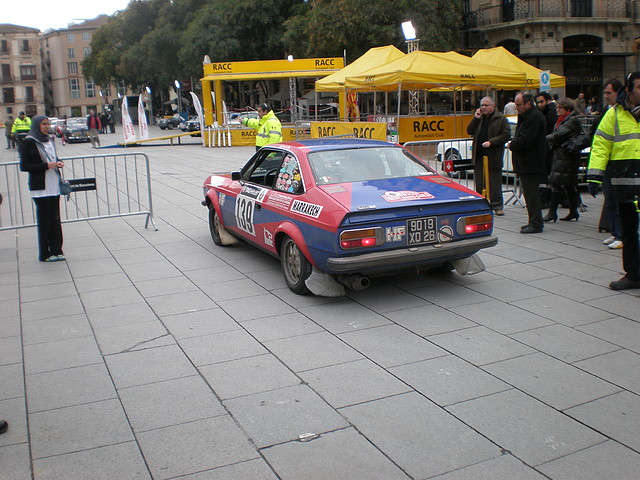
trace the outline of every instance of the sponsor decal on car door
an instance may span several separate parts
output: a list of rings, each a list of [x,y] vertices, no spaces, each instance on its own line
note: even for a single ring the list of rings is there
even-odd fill
[[[268,190],[259,186],[248,184],[244,184],[236,200],[235,209],[235,217],[238,228],[254,237],[256,236],[255,223],[256,225],[256,211],[261,208],[261,204]]]

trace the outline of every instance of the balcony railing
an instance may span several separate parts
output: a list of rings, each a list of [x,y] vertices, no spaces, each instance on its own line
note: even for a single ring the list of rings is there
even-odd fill
[[[512,4],[504,3],[480,8],[465,15],[464,22],[464,29],[471,29],[515,21],[556,18],[566,19],[571,18],[596,18],[603,19],[612,18],[632,18],[632,0],[515,0]]]

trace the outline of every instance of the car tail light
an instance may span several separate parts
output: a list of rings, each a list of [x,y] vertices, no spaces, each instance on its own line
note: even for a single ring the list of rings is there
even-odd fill
[[[493,218],[492,214],[484,214],[482,215],[478,215],[460,218],[457,223],[457,228],[458,234],[463,235],[489,231],[493,228]]]
[[[340,235],[340,246],[344,249],[348,249],[372,247],[380,245],[384,243],[383,229],[379,227],[366,229],[350,230],[343,231]]]

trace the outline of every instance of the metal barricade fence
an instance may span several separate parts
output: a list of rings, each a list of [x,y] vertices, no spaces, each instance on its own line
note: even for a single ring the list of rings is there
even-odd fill
[[[472,157],[472,140],[468,138],[457,139],[407,142],[403,145],[438,173],[451,179],[475,191]],[[510,152],[505,149],[502,174],[502,193],[512,195],[503,203],[508,204],[512,202],[524,206],[521,200],[522,195],[518,179],[514,171]]]
[[[61,161],[65,162],[63,173],[64,179],[70,181],[74,190],[68,198],[61,197],[61,217],[63,223],[82,221],[104,218],[145,215],[145,229],[150,222],[157,231],[153,218],[152,195],[149,162],[147,155],[140,153],[122,154],[69,157],[60,157]],[[34,205],[27,184],[29,174],[19,171],[19,162],[0,163],[0,193],[5,197],[0,207],[0,230],[5,230],[32,226],[36,225]]]

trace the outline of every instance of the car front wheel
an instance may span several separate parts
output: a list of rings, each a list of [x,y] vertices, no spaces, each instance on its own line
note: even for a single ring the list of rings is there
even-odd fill
[[[215,245],[219,246],[223,246],[220,235],[220,229],[225,228],[221,225],[219,217],[215,208],[212,204],[209,208],[209,223],[210,233],[213,241]]]
[[[310,263],[302,253],[295,243],[290,237],[286,237],[282,243],[281,252],[281,263],[285,281],[290,290],[297,294],[309,294],[310,292],[305,283],[306,279],[311,275],[312,267]]]
[[[169,130],[173,130],[174,129],[174,125],[172,123],[168,123],[167,127]]]

